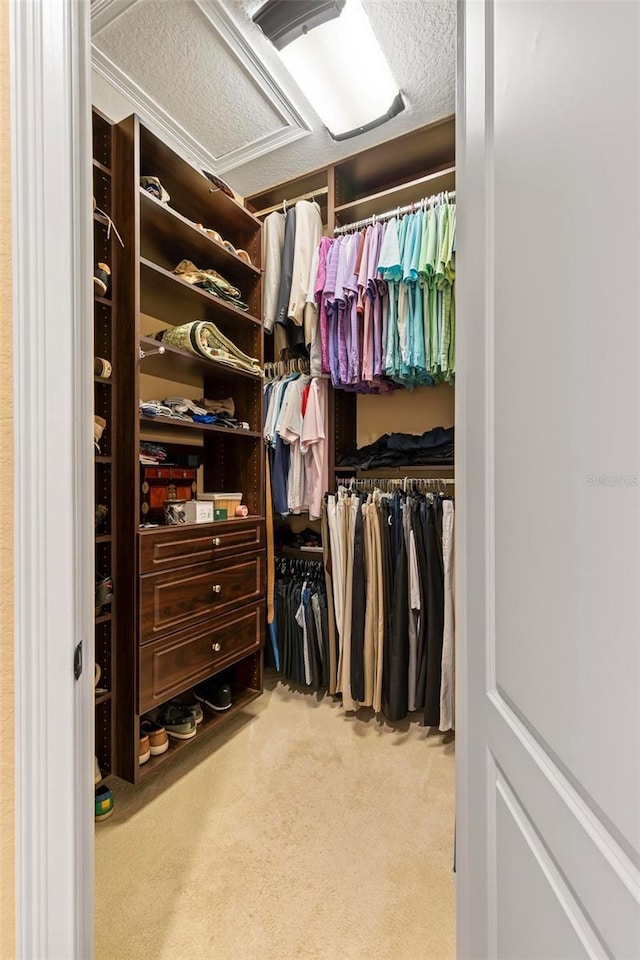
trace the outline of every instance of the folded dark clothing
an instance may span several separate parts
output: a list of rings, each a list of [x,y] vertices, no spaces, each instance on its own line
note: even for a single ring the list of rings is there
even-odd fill
[[[357,467],[361,469],[374,469],[380,467],[409,466],[424,466],[444,464],[452,464],[454,457],[454,428],[437,427],[420,435],[395,433],[382,436],[371,444],[361,448],[353,447],[342,455],[338,461],[340,466]]]
[[[387,449],[403,452],[410,452],[437,448],[454,442],[454,427],[447,428],[437,427],[420,435],[401,433],[396,433],[388,435]]]

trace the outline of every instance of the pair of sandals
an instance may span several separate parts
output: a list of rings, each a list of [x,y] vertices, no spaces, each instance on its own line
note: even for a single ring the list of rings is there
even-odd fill
[[[249,265],[253,265],[248,252],[241,248],[236,248],[229,240],[224,240],[218,232],[210,228],[205,227],[200,222],[195,225],[212,240],[223,246],[229,252],[238,257]]]

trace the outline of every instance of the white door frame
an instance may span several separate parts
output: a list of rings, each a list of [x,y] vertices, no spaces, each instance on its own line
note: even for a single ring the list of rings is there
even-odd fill
[[[14,321],[15,553],[16,907],[17,955],[23,960],[54,958],[91,958],[93,951],[93,646],[93,386],[90,45],[88,0],[10,0],[11,135]],[[85,667],[78,683],[74,678],[74,649],[82,641]]]

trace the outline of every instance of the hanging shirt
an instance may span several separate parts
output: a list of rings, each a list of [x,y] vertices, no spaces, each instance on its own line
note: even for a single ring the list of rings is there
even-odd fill
[[[327,440],[326,433],[328,417],[328,385],[326,380],[315,378],[311,382],[303,421],[300,448],[304,458],[310,519],[319,519],[322,514],[323,497],[329,486]]]
[[[323,375],[330,373],[329,356],[329,340],[326,307],[323,294],[327,277],[327,259],[328,253],[332,246],[332,240],[324,236],[318,245],[318,263],[314,289],[314,296],[318,311],[318,322],[320,334],[321,367]]]
[[[308,508],[307,502],[305,473],[303,457],[300,447],[303,421],[302,412],[302,395],[305,387],[310,381],[309,376],[301,376],[288,385],[277,427],[277,433],[290,447],[290,463],[288,479],[288,510],[294,514],[299,514]]]
[[[301,199],[295,206],[295,233],[290,292],[287,315],[296,326],[301,326],[303,321],[304,307],[306,302],[311,264],[314,253],[322,236],[322,220],[319,204]]]
[[[263,284],[263,323],[266,331],[271,332],[275,323],[278,304],[278,296],[280,287],[282,252],[284,242],[285,218],[281,212],[276,211],[268,215],[264,220],[262,233],[263,243],[263,265],[264,269]]]

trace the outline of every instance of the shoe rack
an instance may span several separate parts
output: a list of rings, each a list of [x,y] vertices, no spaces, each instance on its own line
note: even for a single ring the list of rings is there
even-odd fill
[[[95,526],[95,564],[96,578],[110,578],[112,599],[110,603],[100,605],[96,587],[95,660],[100,676],[96,684],[95,707],[95,754],[104,780],[115,771],[116,638],[119,583],[116,564],[117,512],[115,481],[118,459],[118,443],[117,416],[114,398],[118,374],[115,360],[117,345],[116,325],[117,317],[114,293],[117,277],[114,245],[119,242],[109,223],[114,207],[114,141],[111,122],[95,108],[92,113],[93,147],[93,192],[96,208],[93,214],[94,242],[94,270],[98,263],[106,263],[111,271],[110,283],[104,296],[94,287],[94,357],[107,361],[111,366],[110,376],[98,376],[94,370],[94,415],[107,421],[98,443],[101,452],[95,451],[95,505],[106,507],[106,516]]]
[[[266,580],[261,378],[167,344],[161,353],[154,332],[197,319],[211,321],[244,352],[263,363],[261,243],[261,222],[132,116],[113,127],[118,160],[113,167],[117,189],[114,217],[126,247],[116,247],[116,298],[123,323],[115,354],[118,442],[117,489],[118,504],[118,686],[116,744],[116,774],[132,783],[139,783],[193,744],[228,723],[229,718],[261,694]],[[166,448],[172,471],[185,468],[185,457],[200,464],[205,491],[242,493],[248,516],[208,523],[147,527],[139,458],[140,440],[160,442]],[[140,717],[215,675],[232,687],[233,705],[222,714],[206,713],[194,740],[172,740],[168,751],[138,765]],[[139,401],[171,396],[233,398],[238,419],[250,423],[247,430],[140,415]],[[213,268],[240,290],[246,311],[182,280],[173,270],[185,258],[203,269]],[[171,198],[163,203],[140,187],[140,177],[157,177]],[[211,236],[196,226],[199,222],[217,233]],[[250,263],[235,252],[246,250]]]

